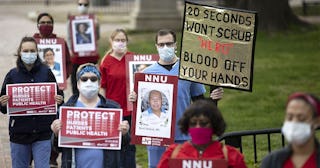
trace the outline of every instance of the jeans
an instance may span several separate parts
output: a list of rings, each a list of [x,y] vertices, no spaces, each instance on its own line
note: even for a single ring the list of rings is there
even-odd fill
[[[51,151],[51,141],[49,140],[45,140],[41,141],[37,141],[30,144],[21,144],[10,142],[11,152],[12,164],[12,168],[28,168],[29,166],[30,161],[31,157],[31,151],[33,157],[35,168],[49,168],[50,155]]]
[[[167,147],[151,146],[147,146],[148,154],[148,167],[151,168],[156,168],[158,164],[163,153],[165,152],[166,148]]]

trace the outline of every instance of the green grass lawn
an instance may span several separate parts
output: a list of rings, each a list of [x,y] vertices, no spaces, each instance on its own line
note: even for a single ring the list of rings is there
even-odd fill
[[[254,62],[254,69],[253,92],[247,92],[230,89],[224,89],[224,96],[218,105],[221,110],[228,125],[226,132],[272,128],[277,128],[281,127],[284,115],[284,110],[287,96],[291,93],[297,91],[310,92],[320,96],[320,49],[320,30],[312,30],[314,31],[298,32],[280,33],[270,36],[259,32],[257,37]],[[155,32],[129,32],[129,49],[134,52],[147,54],[156,53],[156,49],[154,45],[154,38]],[[253,164],[252,139],[248,138],[243,138],[244,148],[244,153],[248,167],[259,167]],[[143,168],[147,167],[147,152],[144,146],[137,146],[137,161]],[[258,151],[262,151],[258,155],[258,160],[261,160],[267,153],[265,138],[258,138]],[[280,143],[280,136],[271,138]],[[273,150],[281,147],[277,144],[273,144]],[[101,46],[105,49],[108,46]]]

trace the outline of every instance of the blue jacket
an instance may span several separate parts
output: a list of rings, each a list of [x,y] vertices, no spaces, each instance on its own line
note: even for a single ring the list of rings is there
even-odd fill
[[[104,162],[105,168],[119,168],[120,166],[120,150],[104,150],[104,158],[106,158]],[[72,148],[61,148],[60,151],[62,151],[62,164],[61,168],[71,168],[72,164]],[[114,101],[109,99],[105,99],[103,96],[99,95],[100,101],[101,99],[101,105],[97,107],[100,108],[120,108],[120,105]],[[79,95],[78,94],[70,97],[70,99],[63,105],[61,106],[75,106],[76,103],[78,99]],[[130,136],[131,135],[127,134],[122,137],[122,142],[121,147],[123,147],[129,144],[130,140]],[[55,138],[56,143],[57,142],[57,138]],[[57,144],[54,145],[57,146]]]
[[[47,140],[51,138],[52,130],[51,132],[50,126],[52,122],[56,116],[54,115],[35,115],[31,116],[11,116],[9,122],[9,127],[10,141],[15,143],[24,144],[29,144],[33,142],[43,140]],[[56,83],[56,79],[51,71],[46,65],[41,62],[40,58],[37,58],[36,63],[35,61],[34,66],[30,71],[28,71],[19,57],[17,60],[17,66],[9,71],[6,76],[3,83],[1,91],[1,96],[6,94],[6,84],[29,83],[54,82]],[[7,110],[6,106],[1,106],[0,109],[2,113],[6,114]],[[63,96],[63,91],[59,90],[57,86],[58,94]]]

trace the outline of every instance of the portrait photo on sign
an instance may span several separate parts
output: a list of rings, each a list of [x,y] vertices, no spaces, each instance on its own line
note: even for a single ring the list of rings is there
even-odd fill
[[[92,19],[82,19],[80,20],[72,20],[72,39],[73,47],[75,52],[84,51],[91,51],[95,49],[95,42],[94,44],[95,39],[93,21]]]
[[[38,44],[39,55],[43,63],[47,65],[51,70],[55,76],[57,83],[62,83],[64,82],[64,78],[63,59],[62,48],[61,44],[53,45],[44,45]]]
[[[135,124],[136,128],[136,135],[141,136],[145,136],[166,138],[170,138],[172,122],[173,88],[174,88],[173,84],[157,83],[138,81],[138,92],[137,111]]]
[[[129,77],[130,91],[133,91],[134,85],[134,74],[137,73],[142,73],[144,69],[153,64],[154,63],[156,63],[156,61],[130,61],[129,64]]]

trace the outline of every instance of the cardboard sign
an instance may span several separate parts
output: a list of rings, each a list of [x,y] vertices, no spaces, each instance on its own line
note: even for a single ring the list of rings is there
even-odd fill
[[[185,12],[181,45],[180,66],[179,78],[197,82],[205,84],[225,87],[247,91],[252,91],[254,55],[254,49],[257,30],[257,13],[250,11],[243,11],[197,4],[188,2],[185,2]]]
[[[172,159],[169,159],[169,168],[227,168],[228,166],[228,164],[226,160],[222,159],[206,159],[200,158],[196,159],[182,158],[176,158]]]
[[[102,108],[91,108],[69,107],[65,107],[61,106],[60,109],[59,117],[62,123],[62,128],[59,133],[58,146],[62,147],[77,148],[93,148],[100,149],[121,150],[121,133],[118,129],[119,125],[122,120],[122,109]]]
[[[64,39],[60,38],[54,38],[42,39],[36,38],[38,48],[38,52],[41,59],[46,65],[48,65],[55,76],[57,82],[60,89],[62,90],[66,89],[67,85],[67,78],[66,59],[66,52],[70,52],[65,50],[65,44],[66,46]]]
[[[126,92],[128,96],[132,90],[133,92],[134,88],[134,74],[142,72],[145,68],[155,63],[159,60],[159,55],[157,54],[134,54],[125,57],[126,67],[126,76],[127,88]],[[128,101],[127,103],[127,107],[128,111],[132,111],[133,109],[133,103]]]
[[[18,84],[8,84],[6,87],[6,92],[9,98],[7,105],[8,116],[18,116],[39,115],[56,115],[57,109],[57,105],[55,100],[55,96],[57,92],[57,88],[56,83],[22,83]]]
[[[95,18],[93,14],[89,14],[87,15],[83,15],[69,16],[70,23],[69,27],[70,27],[72,47],[73,52],[78,54],[75,54],[80,57],[83,56],[96,56],[98,52],[97,50],[96,37],[96,31]]]
[[[135,82],[134,89],[137,94],[137,100],[134,106],[134,110],[132,114],[132,124],[131,139],[131,143],[136,144],[148,145],[155,146],[167,146],[174,143],[174,135],[176,115],[176,105],[178,76],[159,75],[151,74],[135,73]]]

